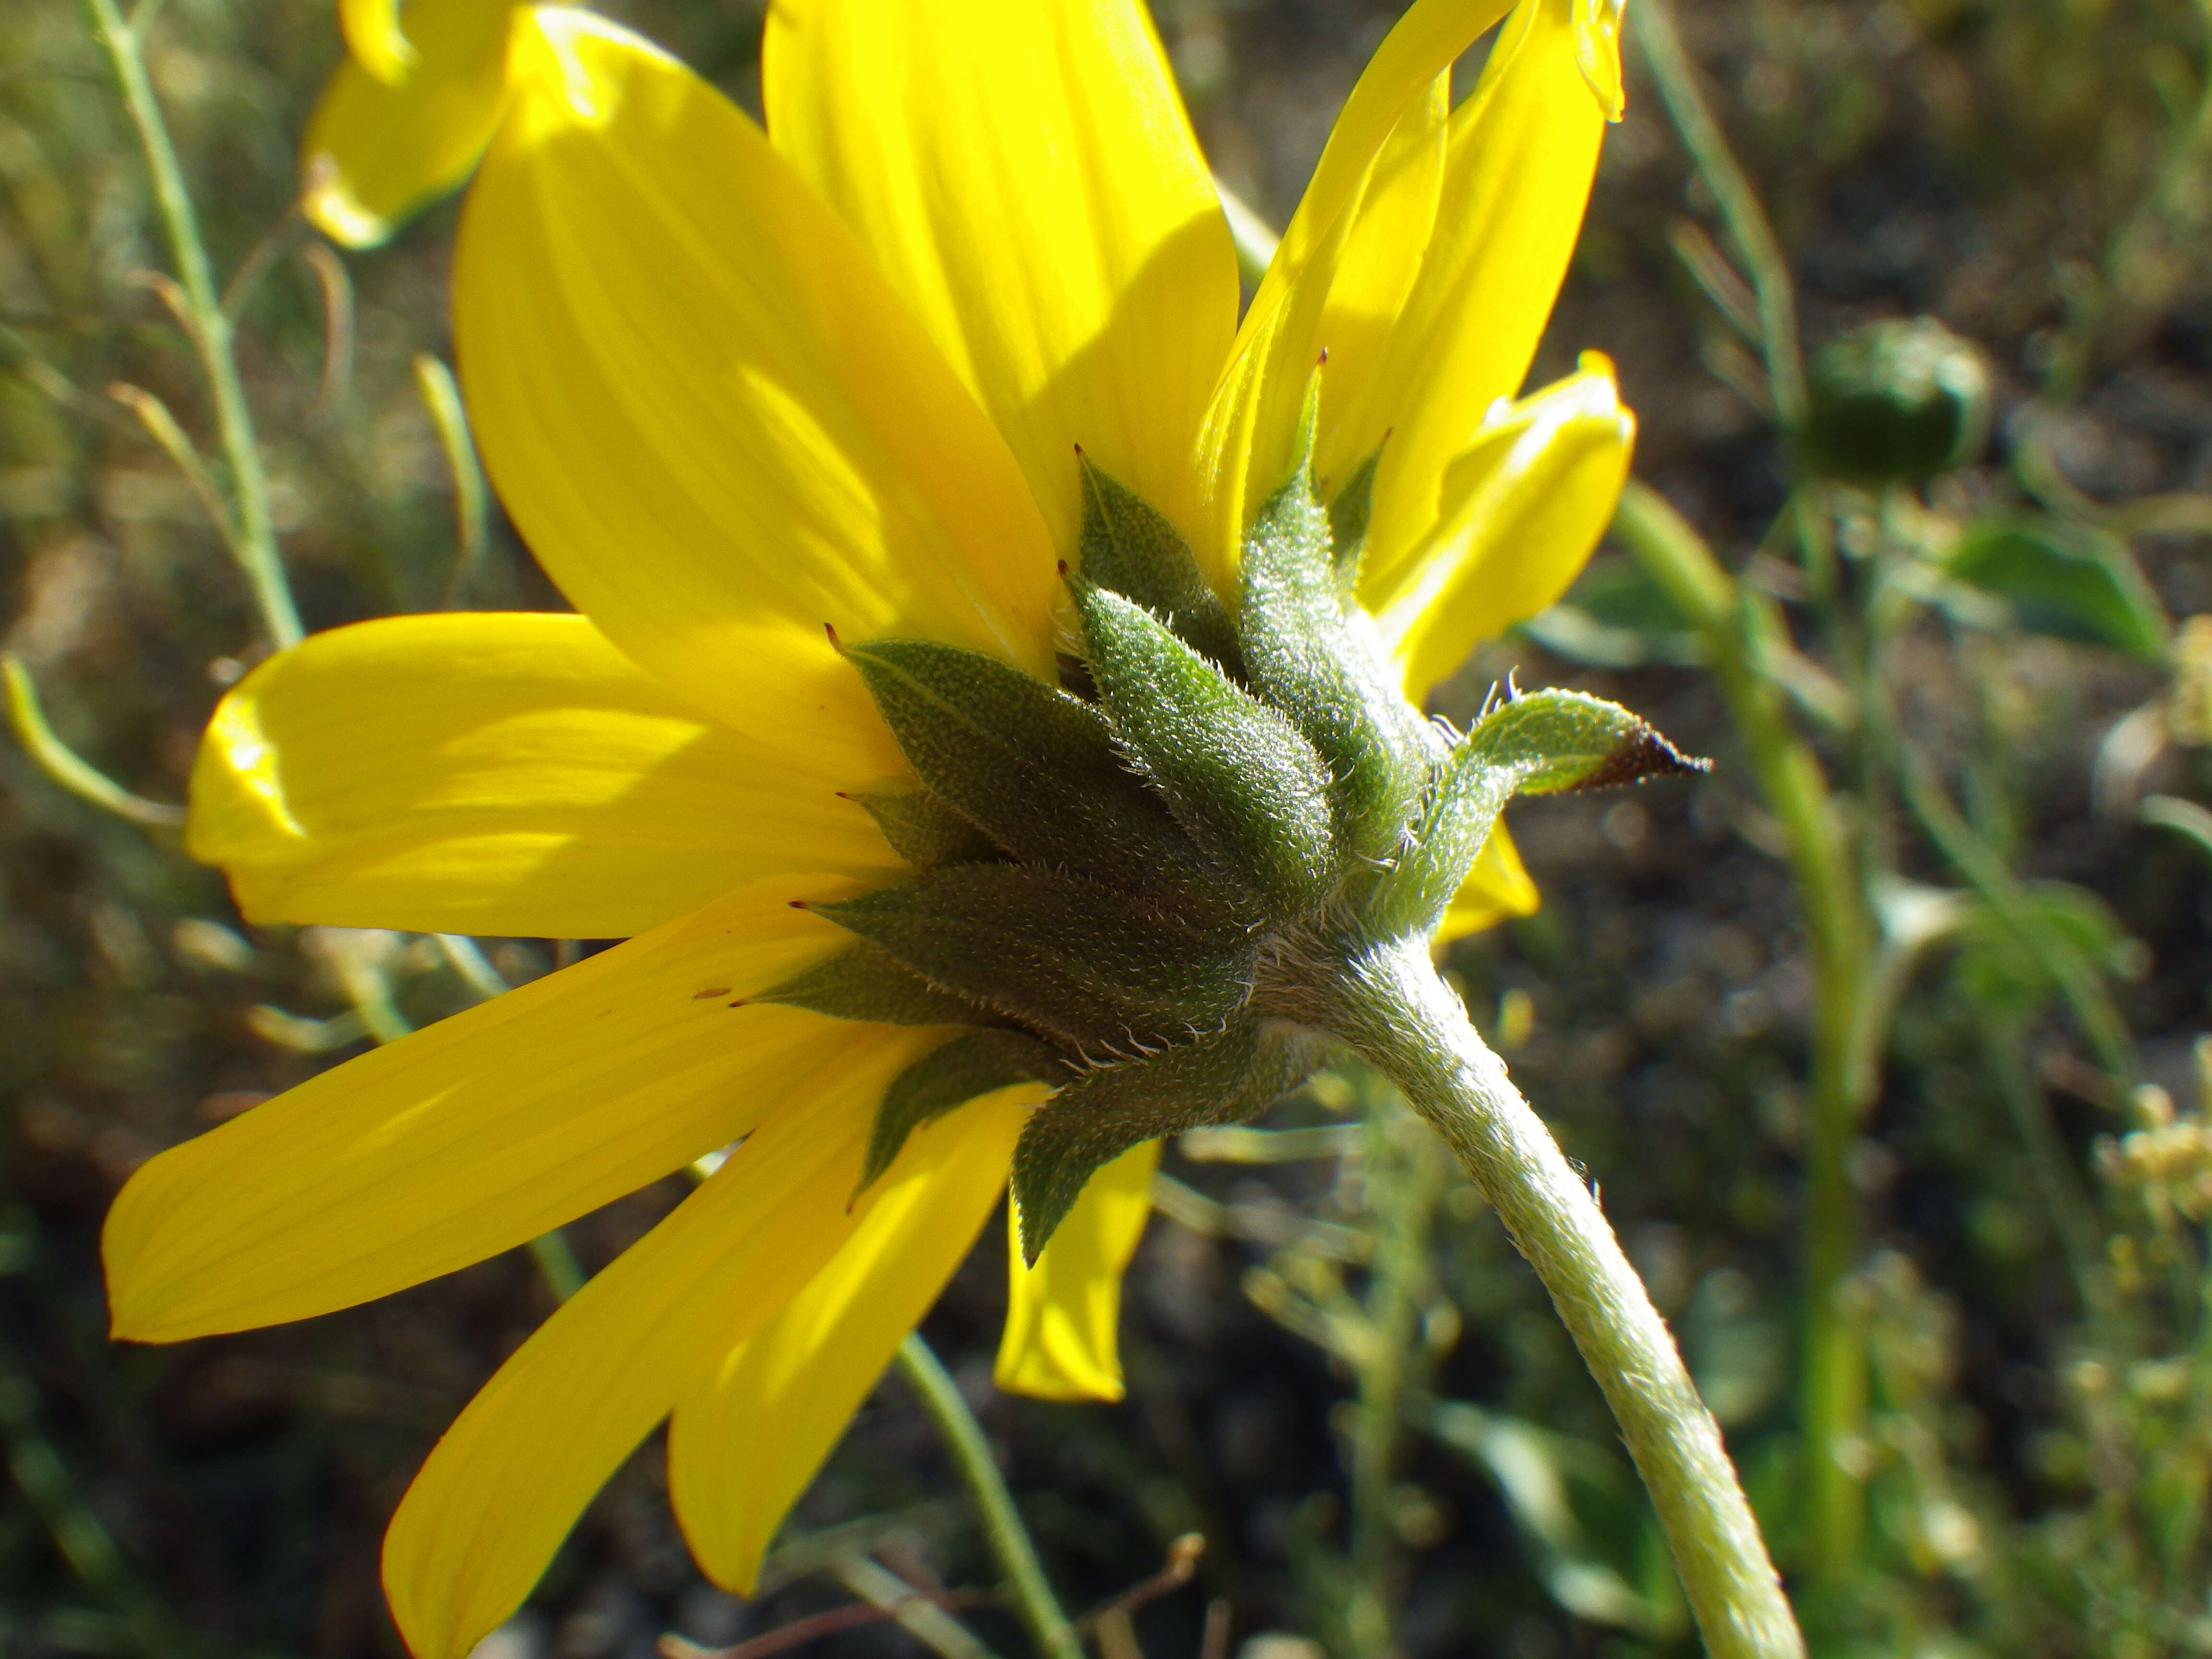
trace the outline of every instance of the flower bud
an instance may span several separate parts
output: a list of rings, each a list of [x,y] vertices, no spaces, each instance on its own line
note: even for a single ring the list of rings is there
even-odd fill
[[[1919,483],[1978,460],[1987,439],[1991,411],[1988,371],[1979,349],[1931,318],[1870,323],[1829,343],[1814,357],[1809,370],[1809,410],[1796,445],[1802,463],[1816,474],[1871,488],[1894,483]]]

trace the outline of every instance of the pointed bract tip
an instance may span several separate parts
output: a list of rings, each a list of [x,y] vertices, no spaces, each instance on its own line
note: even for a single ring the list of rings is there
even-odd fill
[[[825,622],[823,625],[825,634],[832,647],[842,655],[844,649],[842,641],[834,624]]]
[[[734,1009],[748,1006],[749,999],[740,998],[731,1001],[726,1005],[728,1008]]]
[[[1328,350],[1327,347],[1322,347],[1319,352],[1316,364],[1316,369],[1325,368],[1328,361]]]
[[[808,902],[803,899],[796,899],[788,902],[788,908],[804,911],[810,908]]]
[[[1070,564],[1065,560],[1059,560],[1056,564],[1057,574],[1063,580],[1070,574]]]

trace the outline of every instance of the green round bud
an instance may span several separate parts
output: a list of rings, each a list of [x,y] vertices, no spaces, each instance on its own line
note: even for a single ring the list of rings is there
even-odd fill
[[[1809,367],[1809,411],[1796,446],[1802,463],[1815,474],[1869,487],[1896,483],[1920,483],[1978,460],[1988,437],[1991,389],[1980,349],[1930,318],[1879,321],[1855,330],[1822,348]]]

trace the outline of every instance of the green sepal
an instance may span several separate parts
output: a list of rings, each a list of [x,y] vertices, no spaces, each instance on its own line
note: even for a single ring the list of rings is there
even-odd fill
[[[1371,520],[1373,489],[1382,452],[1380,447],[1357,466],[1328,504],[1334,573],[1340,595],[1346,603],[1353,602],[1364,560],[1367,532]]]
[[[1310,743],[1285,717],[1235,684],[1140,605],[1089,582],[1071,577],[1069,585],[1082,619],[1092,672],[1123,750],[1158,789],[1194,842],[1279,915],[1296,914],[1316,902],[1333,883],[1335,866],[1326,765]]]
[[[1220,598],[1200,569],[1186,540],[1160,513],[1097,468],[1079,450],[1084,500],[1079,540],[1079,572],[1085,580],[1115,592],[1152,611],[1188,644],[1234,676],[1241,673],[1235,630]]]
[[[1141,1142],[1200,1126],[1249,1119],[1310,1074],[1321,1059],[1321,1044],[1291,1028],[1241,1019],[1222,1030],[1142,1059],[1083,1073],[1030,1118],[1018,1144],[1012,1175],[1025,1259],[1032,1265],[1097,1169]]]
[[[978,1097],[1022,1082],[1054,1082],[1068,1077],[1068,1067],[1054,1049],[1037,1040],[1012,1030],[986,1030],[957,1036],[911,1064],[892,1081],[878,1109],[856,1195],[866,1190],[887,1170],[915,1129]]]
[[[1687,757],[1648,723],[1620,705],[1572,690],[1545,690],[1514,697],[1483,717],[1438,768],[1422,822],[1407,850],[1376,882],[1359,907],[1364,926],[1376,937],[1431,930],[1467,876],[1504,805],[1516,793],[1547,794],[1632,783],[1657,775],[1709,769],[1711,762]]]
[[[1206,930],[1179,914],[1072,872],[1036,867],[992,865],[953,866],[845,902],[810,907],[840,926],[880,945],[930,982],[991,1008],[1094,1060],[1129,1054],[1218,1027],[1242,1006],[1249,992],[1258,941],[1243,933]]]
[[[1395,851],[1417,808],[1428,769],[1426,726],[1401,694],[1368,636],[1348,624],[1333,557],[1333,515],[1316,498],[1311,469],[1320,376],[1309,387],[1292,474],[1261,509],[1243,538],[1239,629],[1249,684],[1291,718],[1329,766],[1338,842],[1351,855],[1377,860]]]
[[[999,1015],[931,985],[878,945],[863,942],[856,945],[745,1000],[792,1006],[844,1020],[908,1026],[1000,1024]]]
[[[921,870],[950,864],[992,861],[1001,856],[1000,849],[969,818],[930,792],[921,791],[898,794],[854,794],[848,797],[869,813],[894,853],[907,864]]]
[[[931,642],[891,641],[846,648],[904,755],[929,789],[1018,858],[1188,891],[1203,890],[1209,871],[1194,847],[1122,761],[1106,717],[1096,708],[988,655]]]

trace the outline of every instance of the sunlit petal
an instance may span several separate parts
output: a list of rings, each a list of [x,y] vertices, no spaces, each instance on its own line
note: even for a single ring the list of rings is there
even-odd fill
[[[829,925],[788,905],[796,882],[766,884],[326,1072],[217,1129],[158,1156],[133,1174],[110,1211],[102,1240],[116,1335],[162,1342],[307,1317],[382,1296],[508,1249],[659,1177],[745,1133],[782,1102],[877,1077],[884,1055],[936,1037],[848,1024],[784,1006],[728,1005],[780,980],[837,945]]]
[[[400,0],[339,0],[340,25],[349,54],[381,82],[395,85],[403,79],[418,56],[400,27]]]
[[[1024,1263],[1018,1218],[1009,1207],[1009,1306],[994,1378],[1002,1390],[1044,1399],[1118,1401],[1125,1394],[1117,1344],[1121,1280],[1150,1215],[1152,1182],[1159,1161],[1160,1142],[1144,1142],[1097,1170],[1031,1268]]]
[[[1544,609],[1566,591],[1608,524],[1626,476],[1634,434],[1634,418],[1620,404],[1609,362],[1589,353],[1578,373],[1499,411],[1475,442],[1445,469],[1439,514],[1427,536],[1398,560],[1377,560],[1363,575],[1361,595],[1403,672],[1407,693],[1418,702],[1431,687],[1461,664],[1476,643]]]
[[[1217,198],[1148,19],[1137,0],[781,0],[770,9],[763,50],[763,95],[771,138],[855,228],[1018,456],[1063,553],[1072,550],[1079,508],[1073,446],[1145,499],[1166,505],[1182,494],[1194,434],[1236,326],[1235,257]]]
[[[1501,398],[1516,395],[1526,376],[1577,238],[1605,123],[1578,67],[1569,0],[1524,0],[1502,33],[1475,94],[1454,114],[1441,200],[1417,277],[1381,351],[1327,384],[1320,465],[1324,474],[1344,472],[1384,441],[1368,535],[1368,568],[1387,570],[1426,541],[1447,505],[1445,476]]]
[[[1471,43],[1504,15],[1510,0],[1417,0],[1385,38],[1345,104],[1311,179],[1238,332],[1235,351],[1212,396],[1201,431],[1196,480],[1204,536],[1200,553],[1225,568],[1232,562],[1245,522],[1260,501],[1287,475],[1298,409],[1308,377],[1324,344],[1322,330],[1326,304],[1363,196],[1402,119],[1432,96],[1435,81]],[[1418,261],[1422,248],[1417,243],[1397,251],[1403,261]],[[1391,213],[1381,221],[1405,234],[1405,217]]]
[[[585,1505],[638,1443],[729,1348],[761,1328],[829,1261],[870,1212],[873,1194],[848,1207],[875,1103],[896,1071],[933,1038],[908,1031],[846,1028],[851,1058],[840,1076],[793,1100],[665,1219],[592,1279],[506,1363],[439,1442],[396,1511],[384,1544],[383,1579],[394,1615],[416,1659],[459,1659],[524,1600]],[[907,1157],[927,1158],[921,1134]]]
[[[727,1354],[708,1379],[676,1405],[668,1443],[669,1492],[693,1555],[711,1580],[740,1595],[752,1594],[762,1559],[785,1516],[806,1489],[907,1333],[917,1324],[966,1255],[1005,1188],[1015,1140],[1042,1091],[1026,1085],[970,1104],[915,1136],[911,1149],[884,1179],[872,1210],[829,1265],[767,1326]]]
[[[537,556],[563,590],[628,655],[708,710],[750,730],[804,726],[818,704],[858,695],[824,629],[854,640],[898,634],[970,646],[1049,675],[1054,554],[1019,470],[1000,436],[843,223],[733,105],[672,58],[587,13],[530,13],[516,30],[511,112],[470,193],[457,258],[454,311],[462,378],[492,480]],[[752,658],[778,665],[771,682],[729,669]]]
[[[352,55],[334,73],[308,124],[302,143],[303,211],[325,234],[350,247],[381,243],[412,214],[463,183],[489,142],[505,106],[504,63],[513,0],[435,0],[408,9],[404,36],[390,0],[349,0],[343,12]]]
[[[249,920],[554,938],[627,938],[696,910],[737,884],[781,872],[830,872],[882,880],[902,869],[861,809],[836,793],[881,787],[904,770],[882,723],[867,706],[818,706],[797,726],[738,730],[708,720],[628,661],[581,616],[459,613],[383,619],[318,635],[263,665],[223,700],[204,739],[194,777],[189,846],[196,858],[222,866]],[[757,658],[731,664],[732,682],[773,680],[778,664]]]

